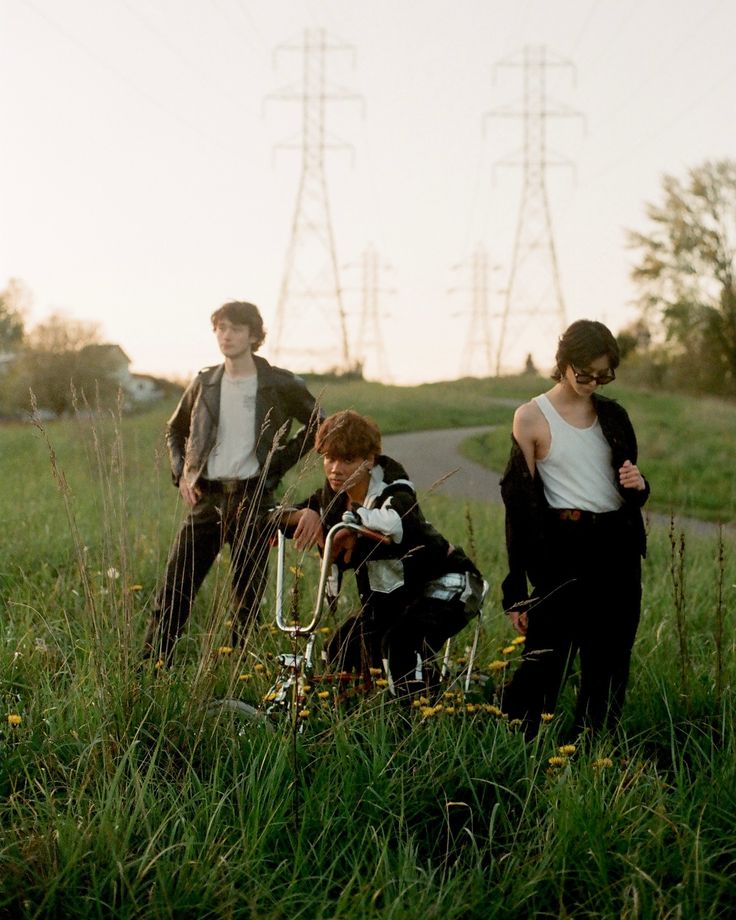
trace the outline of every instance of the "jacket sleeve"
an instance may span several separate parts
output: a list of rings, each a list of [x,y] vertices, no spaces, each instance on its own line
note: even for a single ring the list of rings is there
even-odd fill
[[[314,444],[317,429],[324,418],[324,414],[300,377],[291,375],[285,386],[283,394],[285,414],[290,418],[300,422],[301,426],[283,445],[278,451],[278,475],[281,476],[295,465],[299,459],[311,450]]]
[[[170,461],[170,465],[173,483],[178,486],[184,468],[187,440],[190,432],[192,408],[199,384],[195,379],[187,388],[181,398],[174,412],[167,423],[165,437]]]

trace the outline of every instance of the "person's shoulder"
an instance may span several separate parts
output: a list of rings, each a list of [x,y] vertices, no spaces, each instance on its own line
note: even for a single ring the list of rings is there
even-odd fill
[[[514,413],[513,424],[515,430],[525,430],[536,427],[541,424],[544,418],[543,414],[535,399],[531,399],[517,407]]]
[[[282,367],[272,364],[266,359],[257,354],[253,356],[255,362],[259,378],[278,384],[298,383],[299,385],[306,386],[304,378],[294,372]]]

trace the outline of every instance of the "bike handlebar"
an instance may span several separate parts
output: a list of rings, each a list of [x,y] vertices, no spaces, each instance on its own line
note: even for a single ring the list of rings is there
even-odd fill
[[[322,556],[315,608],[308,624],[287,624],[283,619],[284,545],[286,538],[282,527],[278,527],[278,543],[279,563],[277,569],[276,602],[276,620],[278,628],[282,631],[294,636],[305,636],[314,632],[321,618],[326,587],[332,565],[332,548],[336,534],[341,530],[349,530],[380,543],[388,544],[392,542],[390,537],[380,532],[351,521],[341,521],[331,527],[326,534]]]

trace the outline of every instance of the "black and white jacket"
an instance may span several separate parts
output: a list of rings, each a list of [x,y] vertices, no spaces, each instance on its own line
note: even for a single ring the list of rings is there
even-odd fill
[[[403,608],[417,598],[423,596],[429,584],[450,573],[472,573],[481,578],[475,567],[463,550],[450,544],[424,516],[418,503],[414,486],[402,465],[385,455],[380,455],[373,469],[367,495],[363,506],[351,508],[365,526],[389,536],[390,544],[377,543],[367,538],[359,538],[348,566],[338,563],[339,569],[354,568],[360,600],[366,608],[383,612],[384,608]],[[345,493],[336,493],[326,481],[323,488],[312,495],[303,505],[319,512],[325,532],[341,520],[349,501]]]

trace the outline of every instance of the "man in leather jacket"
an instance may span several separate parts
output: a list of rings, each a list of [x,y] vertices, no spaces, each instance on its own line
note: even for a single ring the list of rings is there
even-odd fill
[[[253,354],[266,338],[260,311],[251,303],[230,301],[212,314],[211,321],[225,363],[203,369],[190,383],[167,424],[166,437],[173,481],[189,510],[171,550],[163,584],[157,596],[145,643],[145,655],[171,661],[174,645],[189,616],[195,596],[222,547],[229,544],[232,581],[233,644],[242,642],[255,618],[266,578],[269,531],[265,511],[273,505],[273,493],[285,473],[312,447],[320,416],[315,400],[301,378]],[[290,430],[293,419],[302,425],[292,437]]]

